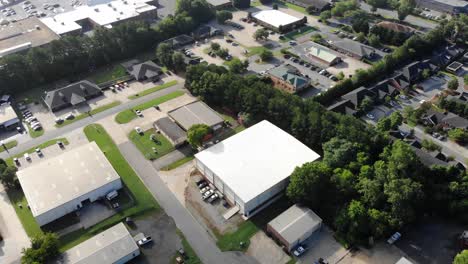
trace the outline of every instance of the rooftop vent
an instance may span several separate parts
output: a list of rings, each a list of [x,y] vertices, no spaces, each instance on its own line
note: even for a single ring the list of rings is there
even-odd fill
[[[95,8],[94,10],[95,12],[99,12],[99,8]]]

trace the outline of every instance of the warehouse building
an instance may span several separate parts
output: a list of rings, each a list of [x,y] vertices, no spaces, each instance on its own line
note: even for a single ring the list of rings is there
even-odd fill
[[[190,128],[190,127],[196,124],[203,124],[207,125],[215,131],[221,129],[224,122],[224,119],[216,112],[200,100],[181,107],[169,112],[168,115],[180,126],[187,132]]]
[[[270,234],[290,252],[297,247],[297,246],[305,241],[315,233],[321,229],[322,225],[322,219],[311,210],[308,208],[295,204],[267,224],[267,232]]]
[[[299,18],[293,16],[278,10],[264,10],[251,14],[251,18],[259,24],[265,27],[278,32],[283,33],[287,32],[296,28],[303,26],[307,21],[307,17]]]
[[[38,224],[42,226],[79,209],[103,197],[110,192],[122,188],[122,183],[119,176],[95,142],[91,142],[59,155],[30,166],[17,172],[17,176],[28,203],[32,214],[35,218]]]
[[[20,124],[20,120],[12,106],[8,103],[4,103],[0,105],[0,129],[9,130],[9,129],[13,129]]]
[[[111,263],[122,264],[127,262],[140,255],[140,250],[133,238],[126,227],[123,223],[120,223],[108,229],[85,241],[63,253],[61,259],[57,262],[64,264],[102,264]]]
[[[216,187],[224,196],[227,201],[238,208],[240,213],[247,217],[253,216],[281,196],[289,181],[289,177],[295,168],[307,162],[312,162],[319,158],[318,154],[284,131],[265,120],[207,149],[195,155],[196,166],[206,179]]]
[[[155,130],[156,129],[162,133],[171,143],[175,147],[177,147],[183,144],[187,139],[187,135],[185,131],[183,130],[169,118],[168,117],[164,117],[159,119],[154,123]]]

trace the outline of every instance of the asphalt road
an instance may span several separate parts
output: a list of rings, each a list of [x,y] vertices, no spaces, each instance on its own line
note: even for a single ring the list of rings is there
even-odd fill
[[[146,186],[164,209],[166,213],[174,219],[177,226],[185,236],[204,264],[259,264],[256,260],[240,252],[221,252],[212,238],[208,233],[182,205],[161,179],[156,171],[150,162],[143,158],[137,148],[129,141],[118,146],[124,156],[142,180]]]
[[[117,106],[94,115],[77,121],[61,128],[50,130],[46,130],[43,136],[38,137],[22,143],[16,147],[9,150],[9,152],[4,152],[0,153],[0,158],[5,159],[15,155],[38,145],[42,143],[56,138],[61,137],[65,134],[74,130],[84,127],[89,124],[97,122],[99,120],[127,109],[138,105],[142,103],[164,95],[168,94],[177,90],[182,90],[184,84],[182,83],[171,87],[164,89],[143,97],[137,99],[131,100],[127,102]]]

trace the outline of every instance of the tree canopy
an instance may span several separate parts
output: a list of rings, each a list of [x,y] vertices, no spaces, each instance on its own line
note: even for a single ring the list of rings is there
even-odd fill
[[[202,146],[204,140],[206,136],[212,133],[212,131],[210,127],[204,124],[194,124],[187,132],[187,140],[192,147],[195,148]]]
[[[50,233],[45,233],[32,238],[31,243],[31,247],[23,250],[23,255],[20,263],[26,264],[47,263],[52,260],[59,255],[59,244],[57,235]]]

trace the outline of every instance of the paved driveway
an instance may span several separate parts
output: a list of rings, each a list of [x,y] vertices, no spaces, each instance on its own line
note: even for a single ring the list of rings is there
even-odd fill
[[[246,254],[254,257],[262,264],[285,264],[292,258],[284,252],[277,244],[262,231],[258,231],[250,240],[250,244]]]
[[[22,248],[29,247],[30,242],[28,236],[27,236],[5,191],[3,185],[0,184],[0,232],[3,237],[3,241],[0,242],[0,263],[5,264],[16,263],[20,263],[21,253]]]

